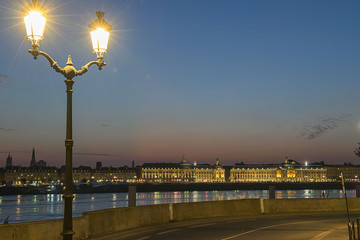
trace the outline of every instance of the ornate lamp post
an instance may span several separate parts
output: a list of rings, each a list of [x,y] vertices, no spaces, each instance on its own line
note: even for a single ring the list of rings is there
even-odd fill
[[[61,234],[64,240],[71,240],[74,233],[73,231],[72,216],[72,205],[73,193],[72,189],[73,185],[72,170],[72,151],[73,147],[72,130],[72,89],[74,82],[73,78],[87,72],[89,67],[95,64],[101,70],[106,64],[103,60],[104,53],[107,52],[107,46],[109,38],[109,34],[112,27],[103,19],[104,15],[104,12],[96,12],[97,19],[91,23],[89,25],[93,48],[93,52],[97,54],[97,61],[92,61],[88,63],[79,70],[76,70],[73,65],[70,55],[69,56],[65,67],[61,68],[50,56],[49,54],[39,50],[39,42],[44,38],[43,34],[46,22],[47,11],[40,4],[37,0],[32,0],[30,4],[23,9],[27,38],[32,44],[32,49],[27,51],[32,54],[35,60],[40,55],[44,56],[49,62],[51,67],[65,77],[66,90],[67,94],[67,107],[66,130],[66,137],[65,141],[66,153],[65,193],[64,196],[65,203],[63,227],[63,231]]]

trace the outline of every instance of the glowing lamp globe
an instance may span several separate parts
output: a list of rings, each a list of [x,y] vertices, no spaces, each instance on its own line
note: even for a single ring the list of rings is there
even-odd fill
[[[41,12],[37,12],[33,11],[28,13],[30,14],[25,17],[24,18],[27,36],[27,39],[32,41],[33,43],[37,43],[41,40],[43,39],[43,35],[46,22],[46,18],[42,16]]]
[[[38,0],[32,0],[32,1],[28,6],[23,9],[23,12],[25,16],[24,19],[26,30],[26,35],[27,39],[31,41],[33,45],[38,45],[40,40],[44,39],[43,38],[44,31],[46,22],[46,17],[45,19],[46,12],[44,8],[39,4]]]
[[[104,53],[107,52],[107,48],[109,37],[109,32],[108,32],[101,28],[97,28],[96,30],[90,32],[92,41],[93,51],[93,52],[97,53],[98,57],[99,55],[103,56]]]
[[[106,22],[103,18],[104,16],[104,12],[96,12],[97,19],[91,23],[89,25],[90,33],[92,42],[93,52],[96,53],[98,58],[103,58],[104,53],[108,52],[107,51],[108,44],[110,32],[112,26]]]

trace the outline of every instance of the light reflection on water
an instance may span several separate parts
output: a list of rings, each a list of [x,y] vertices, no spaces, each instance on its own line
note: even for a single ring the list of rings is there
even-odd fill
[[[49,194],[45,195],[26,195],[0,196],[0,224],[4,221],[8,215],[10,223],[46,220],[63,218],[64,204],[61,194]],[[149,205],[170,203],[195,202],[223,200],[245,199],[256,198],[268,198],[268,190],[236,190],[232,191],[212,191],[158,192],[143,192],[137,193],[136,205]],[[100,194],[78,194],[74,195],[73,206],[73,217],[81,216],[83,212],[111,208],[126,207],[128,204],[128,193],[102,193]],[[330,198],[344,198],[343,194],[341,190],[317,190],[308,189],[304,190],[276,190],[276,198],[319,198],[324,196]],[[350,199],[356,196],[356,190],[347,190],[347,195]]]

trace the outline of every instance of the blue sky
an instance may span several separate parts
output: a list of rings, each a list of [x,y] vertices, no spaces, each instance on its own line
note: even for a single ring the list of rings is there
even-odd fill
[[[41,1],[49,8],[48,21],[40,48],[51,55],[63,67],[70,53],[76,69],[97,57],[91,51],[91,44],[87,24],[95,19],[95,11],[104,10],[106,19],[114,26],[110,36],[109,50],[104,59],[108,65],[100,71],[94,66],[85,75],[75,78],[73,101],[74,147],[74,166],[83,165],[94,166],[96,161],[102,161],[105,166],[117,166],[130,165],[133,159],[137,165],[146,162],[180,162],[183,152],[189,161],[214,163],[217,156],[222,164],[229,165],[242,161],[246,163],[279,163],[287,156],[298,161],[324,161],[328,163],[358,162],[352,151],[360,140],[359,124],[360,114],[360,54],[359,1],[276,1],[166,0],[141,0],[127,1],[105,0],[65,1]],[[48,62],[42,57],[35,61],[27,51],[32,46],[25,38],[25,29],[20,9],[25,1],[4,0],[0,4],[1,57],[0,62],[0,160],[0,166],[4,166],[7,153],[11,152],[15,165],[27,166],[31,159],[31,149],[35,147],[38,160],[45,160],[49,165],[62,166],[65,161],[65,114],[66,100],[64,78],[50,67]]]

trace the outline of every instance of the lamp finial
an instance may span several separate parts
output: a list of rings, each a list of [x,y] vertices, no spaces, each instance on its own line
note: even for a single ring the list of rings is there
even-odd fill
[[[92,31],[99,27],[100,28],[104,29],[105,31],[110,32],[112,28],[112,27],[104,18],[104,12],[102,11],[96,11],[96,15],[97,19],[96,19],[92,22],[89,25],[90,31]]]
[[[102,11],[96,11],[96,15],[98,19],[103,19],[104,16],[104,12]]]
[[[70,55],[69,54],[68,59],[66,65],[69,66],[73,66],[72,60]]]
[[[39,0],[32,0],[29,4],[22,9],[23,14],[26,16],[27,16],[29,12],[34,11],[40,12],[42,15],[46,16],[48,12],[39,2]]]

